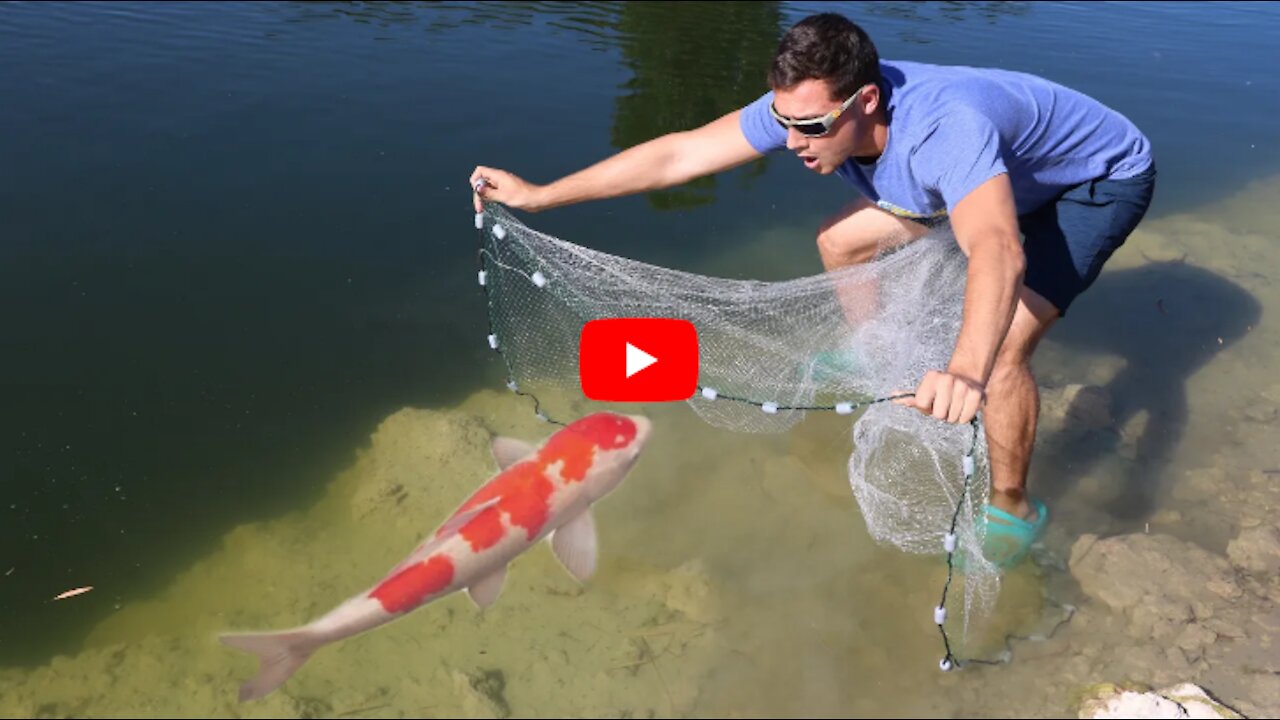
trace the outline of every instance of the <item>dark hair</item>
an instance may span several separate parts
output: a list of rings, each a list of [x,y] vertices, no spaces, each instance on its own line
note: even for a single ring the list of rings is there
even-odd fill
[[[790,28],[779,43],[768,77],[769,84],[775,89],[790,88],[807,79],[829,80],[837,99],[842,100],[867,83],[878,83],[881,79],[878,54],[873,43],[864,30],[844,16],[836,13],[824,13],[809,16]]]

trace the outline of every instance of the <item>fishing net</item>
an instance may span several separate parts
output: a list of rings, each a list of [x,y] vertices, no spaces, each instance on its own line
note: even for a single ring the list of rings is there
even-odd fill
[[[946,228],[936,229],[920,240],[880,253],[869,262],[826,273],[775,282],[716,278],[657,266],[598,251],[530,229],[499,204],[488,202],[477,216],[479,280],[487,297],[491,347],[503,355],[511,389],[527,394],[548,386],[579,394],[578,343],[583,324],[598,318],[653,317],[685,319],[697,328],[700,361],[698,390],[686,403],[709,424],[734,432],[785,432],[813,411],[849,416],[854,450],[848,462],[849,482],[874,541],[912,553],[945,556],[948,574],[939,608],[945,608],[955,560],[963,558],[963,623],[990,610],[999,590],[999,571],[983,557],[981,512],[988,495],[989,477],[985,440],[978,423],[951,425],[887,400],[914,389],[927,371],[946,367],[961,325],[967,261]],[[941,611],[934,611],[946,647],[943,668],[955,662]]]

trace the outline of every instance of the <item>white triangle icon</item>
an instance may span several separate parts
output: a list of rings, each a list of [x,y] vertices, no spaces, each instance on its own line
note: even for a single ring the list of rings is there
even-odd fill
[[[628,342],[626,345],[626,373],[625,377],[629,378],[653,364],[657,362],[657,358],[639,349]]]

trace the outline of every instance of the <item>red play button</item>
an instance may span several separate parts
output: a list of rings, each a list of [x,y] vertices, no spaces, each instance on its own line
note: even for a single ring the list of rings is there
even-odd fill
[[[625,402],[662,402],[688,399],[696,392],[698,373],[698,344],[695,326],[688,321],[662,318],[620,318],[589,321],[582,329],[579,348],[580,381],[584,394],[591,400]]]

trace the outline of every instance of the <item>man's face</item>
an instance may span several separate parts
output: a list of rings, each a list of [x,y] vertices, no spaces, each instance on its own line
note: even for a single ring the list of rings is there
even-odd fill
[[[824,136],[812,136],[795,127],[787,127],[787,147],[802,159],[806,167],[820,174],[830,174],[855,152],[858,123],[866,115],[865,102],[868,94],[877,92],[872,84],[859,89],[856,98],[837,116]],[[830,84],[824,80],[808,79],[788,89],[775,91],[774,108],[775,112],[790,121],[819,120],[833,111],[838,111],[848,98],[832,99]],[[820,125],[815,130],[822,131]]]

